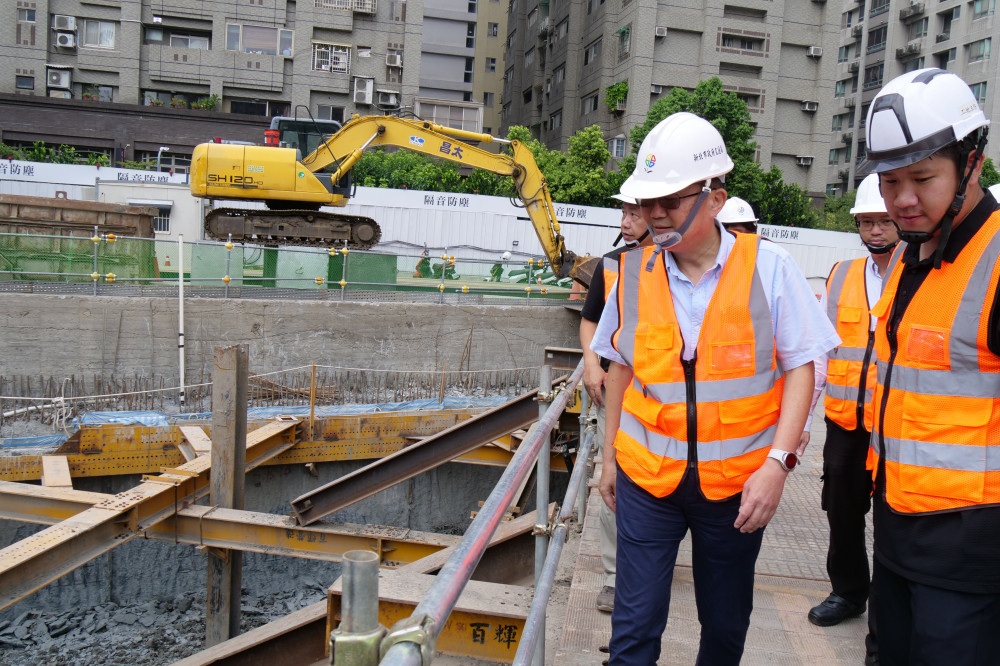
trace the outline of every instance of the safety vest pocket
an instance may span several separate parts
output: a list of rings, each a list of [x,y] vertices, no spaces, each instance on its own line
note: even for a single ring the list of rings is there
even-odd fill
[[[900,447],[900,454],[906,464],[898,464],[899,487],[903,492],[922,495],[932,498],[947,498],[960,500],[964,503],[978,504],[984,502],[986,475],[986,447],[954,447],[963,449],[961,456],[962,469],[943,469],[940,453],[940,445],[929,445],[925,442],[903,441]],[[927,504],[917,502],[915,506],[923,506],[923,510],[933,510],[945,507],[932,502]]]
[[[629,386],[626,390],[623,401],[623,411],[627,411],[646,424],[655,425],[659,422],[660,413],[663,406],[654,400],[646,397],[632,386]]]
[[[919,367],[935,367],[948,368],[948,349],[947,344],[949,333],[947,329],[939,327],[921,326],[911,326],[905,347],[906,358],[909,362],[908,365]]]
[[[769,391],[763,394],[756,395],[736,400],[725,401],[718,403],[718,409],[720,425],[720,435],[723,440],[737,439],[748,436],[763,430],[776,422],[779,409],[778,393],[774,391]]]
[[[753,340],[711,344],[708,373],[715,375],[725,374],[726,375],[745,376],[753,373],[755,364],[754,347]]]
[[[838,321],[848,323],[856,323],[860,321],[863,315],[868,313],[862,309],[863,308],[850,306],[842,305],[837,309],[837,317]]]
[[[656,350],[663,351],[673,349],[674,343],[675,324],[649,324],[640,328],[637,334],[638,342],[637,347],[644,347],[651,350]]]

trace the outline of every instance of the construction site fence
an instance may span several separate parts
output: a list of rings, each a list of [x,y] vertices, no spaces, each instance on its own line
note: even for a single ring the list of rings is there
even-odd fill
[[[285,413],[292,408],[307,409],[338,405],[396,404],[422,400],[435,400],[442,405],[450,396],[483,398],[522,394],[538,383],[539,367],[473,370],[397,370],[352,368],[317,364],[249,376],[248,409],[278,409]],[[183,406],[179,401],[180,388],[175,379],[155,374],[112,375],[86,374],[65,376],[0,375],[0,428],[19,422],[38,422],[63,431],[72,429],[74,420],[88,413],[149,411],[175,414],[210,413],[212,409],[212,377],[203,373],[197,381],[185,386],[185,400]]]
[[[274,247],[241,243],[206,241],[186,242],[117,236],[95,232],[92,237],[0,233],[0,292],[177,297],[182,280],[186,296],[216,298],[262,298],[449,303],[456,304],[501,304],[559,305],[582,296],[571,278],[558,278],[541,258],[505,259],[502,254],[490,259],[487,251],[474,252],[480,256],[460,256],[448,251],[410,251],[350,250],[344,247]]]

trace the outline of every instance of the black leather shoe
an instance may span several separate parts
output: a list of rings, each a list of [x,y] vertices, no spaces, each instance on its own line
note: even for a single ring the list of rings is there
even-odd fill
[[[832,626],[838,624],[846,619],[859,616],[866,610],[865,605],[858,605],[847,600],[832,592],[822,603],[812,608],[808,615],[809,621],[818,626]]]

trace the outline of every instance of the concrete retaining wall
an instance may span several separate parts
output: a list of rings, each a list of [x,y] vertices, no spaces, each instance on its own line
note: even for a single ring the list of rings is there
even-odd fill
[[[390,303],[363,303],[308,301],[193,299],[185,300],[186,371],[189,382],[210,375],[214,346],[249,343],[251,373],[271,372],[315,363],[360,368],[408,370],[458,369],[467,355],[465,369],[479,370],[538,366],[545,346],[578,347],[579,314],[560,307],[515,307]],[[177,380],[178,303],[176,299],[0,294],[0,372],[7,375],[154,374]]]

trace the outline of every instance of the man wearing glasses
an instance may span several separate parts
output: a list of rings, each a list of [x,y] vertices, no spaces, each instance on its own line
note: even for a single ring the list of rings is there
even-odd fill
[[[868,313],[878,300],[892,251],[898,243],[897,231],[887,212],[879,188],[878,176],[872,173],[858,187],[853,214],[863,244],[870,253],[868,257],[837,263],[831,271],[821,303],[843,342],[829,353],[825,363],[817,362],[817,378],[814,403],[826,380],[825,417],[827,435],[824,447],[821,505],[826,512],[830,529],[827,568],[833,591],[824,601],[810,610],[807,618],[817,626],[832,626],[865,612],[870,592],[870,574],[865,532],[872,489],[871,474],[866,467],[872,421],[872,395],[875,386],[876,366],[873,350],[876,319]],[[866,664],[878,664],[874,613],[869,611],[869,634],[866,640]],[[803,437],[808,437],[808,425]]]
[[[644,139],[634,173],[622,186],[622,194],[638,199],[655,245],[622,254],[617,280],[600,319],[591,349],[611,361],[606,386],[606,432],[600,490],[607,505],[616,512],[618,554],[609,666],[653,666],[660,656],[661,638],[668,619],[672,578],[679,545],[690,529],[692,569],[701,636],[697,663],[726,666],[740,663],[753,606],[754,569],[764,529],[778,506],[786,478],[797,464],[796,450],[808,410],[813,381],[813,361],[840,342],[803,276],[786,251],[754,234],[727,234],[716,218],[727,199],[723,178],[733,167],[720,134],[707,120],[682,111],[663,120]]]

